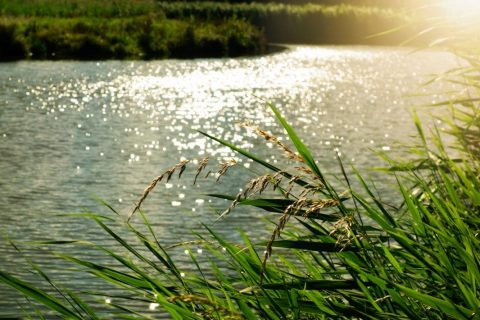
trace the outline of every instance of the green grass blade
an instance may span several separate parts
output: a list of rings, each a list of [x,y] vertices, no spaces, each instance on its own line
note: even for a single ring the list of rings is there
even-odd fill
[[[272,283],[260,285],[263,289],[278,290],[289,290],[293,289],[308,290],[337,290],[358,289],[358,284],[353,280],[305,280],[307,281],[302,281],[279,283]]]
[[[308,241],[296,240],[278,240],[273,242],[273,247],[296,249],[323,252],[347,252],[349,251],[356,252],[360,250],[356,247],[349,245],[348,246],[340,245],[334,242],[332,243]]]
[[[0,281],[12,287],[26,296],[31,298],[51,309],[66,317],[70,319],[82,319],[78,315],[70,310],[70,309],[57,299],[42,290],[35,287],[25,282],[2,271],[0,271]]]

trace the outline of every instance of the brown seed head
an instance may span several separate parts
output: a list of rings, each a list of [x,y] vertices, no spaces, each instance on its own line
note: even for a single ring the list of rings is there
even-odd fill
[[[288,159],[300,162],[304,162],[303,158],[293,151],[286,145],[275,136],[272,133],[265,131],[254,125],[249,123],[241,123],[240,126],[246,128],[253,130],[256,134],[275,144],[281,149],[284,151],[285,155]]]

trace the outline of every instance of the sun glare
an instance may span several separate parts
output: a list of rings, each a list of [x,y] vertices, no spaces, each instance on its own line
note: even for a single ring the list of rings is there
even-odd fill
[[[441,0],[447,14],[453,21],[463,23],[471,23],[475,22],[480,23],[480,0]]]

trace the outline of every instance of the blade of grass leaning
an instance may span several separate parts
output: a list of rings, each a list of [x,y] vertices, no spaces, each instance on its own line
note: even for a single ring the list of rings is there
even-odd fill
[[[26,296],[49,308],[54,311],[55,311],[69,319],[77,319],[81,320],[82,318],[78,315],[70,310],[70,309],[57,299],[44,291],[33,286],[21,280],[2,271],[0,271],[0,281],[7,285],[11,286]]]
[[[238,205],[244,205],[253,206],[264,210],[268,212],[277,213],[283,214],[288,206],[294,203],[294,200],[288,199],[262,198],[250,199],[245,199],[237,200]],[[325,221],[333,222],[337,221],[341,216],[337,213],[328,214],[318,213],[309,213],[308,218],[315,219]],[[207,196],[234,201],[236,197],[226,195],[216,194],[206,194]],[[305,210],[300,210],[291,214],[293,216],[305,216]]]
[[[147,290],[151,291],[152,287],[150,283],[144,279],[130,275],[124,272],[119,271],[112,268],[100,265],[87,261],[66,255],[57,253],[56,255],[66,260],[85,267],[89,269],[93,274],[117,285],[120,285],[126,288],[135,288],[143,290]]]
[[[349,245],[345,245],[334,243],[317,242],[312,241],[292,240],[277,240],[272,243],[273,248],[274,247],[305,250],[311,251],[332,252],[347,252],[349,251],[354,252],[358,252],[359,248]]]
[[[70,294],[69,290],[58,287],[42,269],[31,261],[31,259],[27,257],[27,261],[31,268],[36,271],[38,275],[46,281],[66,302],[71,307],[73,311],[81,316],[81,312],[79,311],[77,307],[85,311],[89,314],[92,319],[96,319],[96,315],[94,314],[92,309],[87,307],[84,309],[85,305],[80,299],[76,300],[75,297]]]
[[[283,127],[287,132],[292,142],[300,155],[310,169],[321,179],[322,183],[326,182],[323,175],[316,164],[314,159],[312,155],[308,149],[303,143],[297,135],[293,129],[282,116],[279,111],[273,104],[269,103],[268,105],[275,115]]]
[[[474,311],[461,306],[454,303],[445,299],[440,299],[417,291],[398,284],[391,284],[405,294],[415,299],[416,299],[429,306],[447,314],[457,319],[473,319],[476,315]]]
[[[69,296],[76,304],[77,306],[81,308],[90,319],[94,320],[98,320],[100,319],[96,314],[96,313],[92,307],[90,306],[83,300],[74,292],[70,290],[65,289],[65,290]]]
[[[178,274],[179,275],[180,273],[174,262],[171,258],[170,256],[164,248],[160,243],[149,221],[141,209],[138,210],[141,216],[142,220],[144,224],[148,228],[149,232],[155,240],[156,248],[160,249],[161,253],[163,253],[163,256],[165,259],[169,269],[171,269],[174,274]],[[161,256],[160,252],[158,254]],[[163,258],[162,261],[163,263]]]
[[[288,290],[292,289],[309,290],[339,290],[358,289],[358,285],[355,281],[351,280],[308,280],[304,281],[293,282],[277,283],[273,283],[263,284],[260,286],[264,289],[277,290]]]

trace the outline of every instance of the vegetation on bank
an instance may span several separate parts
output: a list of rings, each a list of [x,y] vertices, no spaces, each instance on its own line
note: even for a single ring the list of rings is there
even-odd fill
[[[368,38],[380,30],[389,30],[413,21],[412,16],[408,17],[403,10],[398,11],[391,9],[344,4],[334,5],[309,4],[299,5],[276,3],[240,3],[236,4],[216,2],[158,2],[159,9],[169,18],[183,18],[193,16],[208,20],[224,17],[238,17],[250,22],[265,32],[268,41],[284,43],[349,44],[397,44],[415,32],[412,28],[406,28],[395,34],[376,38]]]
[[[215,57],[234,56],[264,52],[266,47],[265,39],[261,33],[249,23],[238,19],[211,21],[167,19],[150,16],[138,16],[140,17],[104,19],[100,18],[20,18],[0,20],[0,38],[3,43],[0,47],[0,59],[8,60],[21,59],[125,59],[178,58]]]
[[[0,0],[0,60],[31,59],[116,59],[127,58],[131,59],[166,58],[217,57],[264,53],[268,42],[350,44],[395,44],[412,33],[412,29],[405,28],[397,34],[376,38],[367,38],[379,29],[387,30],[404,24],[409,20],[403,11],[396,11],[392,9],[344,4],[332,5],[315,4],[293,5],[278,3],[179,2],[162,2],[150,0],[130,1],[122,0],[107,2],[96,0],[85,1],[41,0],[16,1]]]
[[[0,0],[0,15],[5,16],[20,16],[77,17],[81,16],[96,17],[125,17],[145,15],[156,13],[160,10],[165,10],[167,15],[169,10],[176,10],[176,7],[184,7],[186,4],[199,6],[203,12],[207,6],[214,10],[220,5],[224,6],[232,5],[233,10],[238,10],[238,5],[251,5],[257,10],[264,11],[277,5],[286,3],[279,0],[271,1],[226,0],[224,1],[202,0],[176,1],[138,0],[133,1],[125,0],[114,0],[106,2],[99,0],[10,0]],[[388,1],[380,0],[309,0],[302,4],[308,4],[320,7],[325,6],[333,7],[341,5],[359,7],[398,9],[403,9],[410,10],[418,6],[423,3],[425,5],[435,0],[392,0]],[[299,8],[303,6],[298,6],[288,1],[291,5],[288,7]]]
[[[0,15],[5,16],[30,17],[61,17],[65,18],[76,17],[102,17],[104,18],[142,16],[156,13],[157,9],[158,1],[152,0],[137,0],[133,1],[127,0],[114,0],[110,1],[94,0],[0,0]]]

